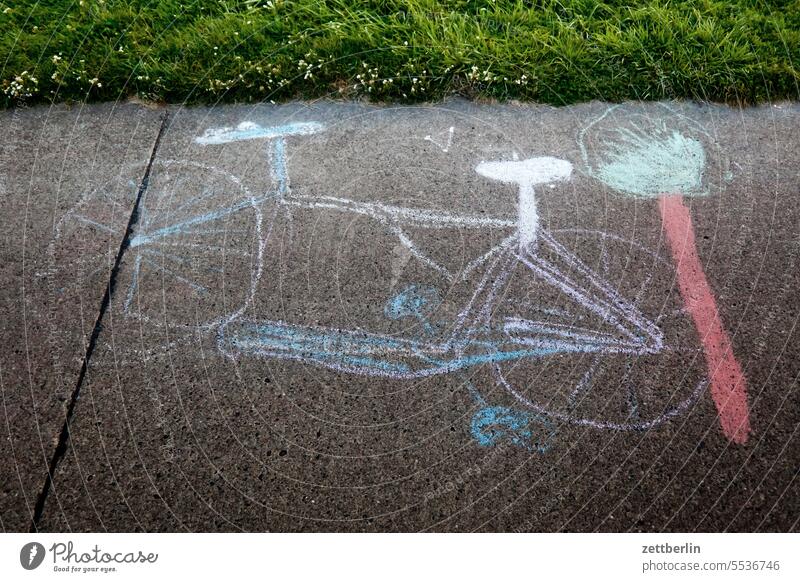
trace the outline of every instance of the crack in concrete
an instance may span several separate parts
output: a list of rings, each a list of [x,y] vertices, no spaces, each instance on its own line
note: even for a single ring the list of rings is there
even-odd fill
[[[118,251],[113,264],[99,310],[85,353],[76,385],[71,395],[58,441],[50,461],[48,471],[41,492],[37,498],[31,525],[31,533],[38,532],[47,499],[53,486],[54,475],[60,462],[67,453],[70,435],[70,426],[91,359],[102,329],[102,320],[109,306],[115,290],[123,256],[130,245],[134,228],[139,220],[141,201],[148,187],[151,172],[169,117],[169,112],[165,111],[161,119],[160,127],[155,139],[148,162],[137,191],[137,195]]]

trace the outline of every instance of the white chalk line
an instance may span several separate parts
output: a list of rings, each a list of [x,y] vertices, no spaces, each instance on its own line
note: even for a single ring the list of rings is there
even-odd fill
[[[590,427],[596,429],[607,429],[621,431],[643,431],[660,425],[672,418],[682,414],[699,399],[707,385],[707,380],[701,380],[692,392],[690,396],[666,412],[648,421],[637,423],[621,423],[609,421],[601,421],[583,418],[577,418],[565,413],[549,410],[538,405],[519,393],[505,378],[498,364],[494,364],[494,368],[496,377],[502,386],[520,403],[530,409],[551,419],[567,424]]]
[[[437,140],[433,139],[431,135],[424,136],[424,140],[432,143],[436,145],[440,148],[443,153],[447,153],[452,145],[455,127],[451,126],[447,131],[447,142],[443,145]]]

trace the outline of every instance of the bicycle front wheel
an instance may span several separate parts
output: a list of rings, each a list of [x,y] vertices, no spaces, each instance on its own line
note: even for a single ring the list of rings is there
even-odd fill
[[[612,430],[647,430],[688,412],[707,384],[703,355],[691,318],[687,313],[675,282],[675,271],[668,256],[621,237],[601,231],[566,229],[543,233],[537,248],[519,254],[506,294],[523,300],[499,301],[492,313],[492,327],[503,329],[510,339],[524,345],[548,345],[551,354],[546,357],[493,364],[496,382],[525,407],[556,422]]]

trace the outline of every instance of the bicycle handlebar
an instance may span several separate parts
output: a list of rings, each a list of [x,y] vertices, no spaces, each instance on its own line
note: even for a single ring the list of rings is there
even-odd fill
[[[271,139],[293,135],[310,135],[324,130],[324,125],[314,122],[300,122],[277,126],[264,127],[252,122],[242,122],[235,128],[228,127],[211,129],[206,130],[203,135],[195,138],[195,142],[202,145],[214,145],[253,139]]]

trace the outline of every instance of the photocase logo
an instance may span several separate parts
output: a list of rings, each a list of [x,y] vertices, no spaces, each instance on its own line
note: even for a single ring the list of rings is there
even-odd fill
[[[30,542],[23,546],[20,552],[20,562],[23,568],[27,570],[33,570],[40,566],[45,557],[45,549],[43,545],[37,542]]]

